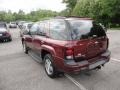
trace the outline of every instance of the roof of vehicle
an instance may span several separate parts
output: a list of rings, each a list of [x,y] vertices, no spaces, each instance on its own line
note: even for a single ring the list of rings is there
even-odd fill
[[[74,19],[87,20],[94,20],[91,18],[85,17],[73,16],[69,16],[61,17],[63,16],[58,16],[54,18],[57,19],[61,19],[70,20]]]
[[[54,19],[52,20],[57,19],[70,20],[94,20],[91,18],[85,17],[73,16],[56,16],[58,17],[50,18],[36,22],[37,23],[39,24],[40,23],[44,21]]]

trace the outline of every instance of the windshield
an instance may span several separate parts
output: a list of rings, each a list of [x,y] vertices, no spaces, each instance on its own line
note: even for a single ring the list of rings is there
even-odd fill
[[[106,36],[104,29],[98,24],[90,20],[70,20],[68,21],[70,24],[70,26],[72,30],[71,35],[73,40],[87,39],[89,37],[93,37],[94,36],[99,37]]]

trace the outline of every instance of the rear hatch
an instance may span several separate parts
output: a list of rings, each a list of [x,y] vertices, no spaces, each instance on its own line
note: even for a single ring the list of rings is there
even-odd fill
[[[85,58],[90,59],[96,57],[102,53],[106,51],[107,47],[107,43],[108,41],[106,37],[101,37],[97,38],[91,39],[90,40],[87,47],[87,57]]]
[[[103,28],[103,27],[91,20],[78,20],[74,19],[76,20],[72,19],[74,20],[69,20],[71,28],[72,33],[71,34],[72,38],[74,42],[74,47],[73,45],[74,51],[74,57],[76,61],[80,61],[85,59],[88,60],[95,57],[99,55],[107,49],[107,45],[108,41],[106,34]]]

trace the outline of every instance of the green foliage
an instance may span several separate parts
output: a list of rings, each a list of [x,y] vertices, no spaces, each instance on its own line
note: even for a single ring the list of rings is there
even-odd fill
[[[72,13],[72,15],[79,16],[84,16],[93,18],[97,20],[98,21],[102,22],[106,25],[108,25],[110,23],[119,23],[120,25],[120,0],[79,0],[74,9]]]
[[[98,21],[99,22],[103,23],[104,25],[113,26],[120,26],[120,0],[63,0],[63,3],[66,3],[67,8],[59,13],[49,10],[42,10],[40,9],[36,11],[31,11],[30,13],[26,14],[21,10],[20,9],[18,13],[13,13],[10,11],[6,12],[4,11],[0,11],[0,21],[5,21],[7,22],[19,20],[36,21],[42,20],[43,19],[47,17],[47,18],[52,17],[59,15],[64,16],[68,16],[72,15],[73,16],[77,16],[90,17]]]
[[[4,21],[8,22],[13,21],[23,20],[30,21],[38,21],[44,18],[49,17],[53,17],[58,15],[58,13],[50,10],[40,10],[42,9],[35,11],[31,11],[30,13],[26,14],[21,10],[20,9],[18,13],[13,13],[10,11],[6,12],[4,11],[0,11],[0,21]]]
[[[33,21],[37,21],[42,19],[46,17],[52,17],[57,16],[57,12],[55,12],[48,10],[40,10],[42,9],[35,11],[30,12],[32,13],[27,14],[27,17],[29,17],[29,19]]]
[[[67,10],[67,14],[71,14],[71,13],[76,5],[76,4],[78,0],[63,0],[63,3],[66,3],[67,8],[66,12]]]
[[[61,16],[70,16],[71,15],[68,9],[66,9],[62,11],[58,14]]]

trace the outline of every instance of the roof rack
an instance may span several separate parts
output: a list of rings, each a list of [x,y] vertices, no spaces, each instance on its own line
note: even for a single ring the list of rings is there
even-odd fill
[[[61,16],[57,16],[53,18],[57,19],[65,19],[67,17]]]
[[[60,19],[73,18],[80,18],[85,19],[92,20],[92,18],[86,17],[74,16],[58,16],[54,18],[56,19]]]
[[[77,16],[66,16],[66,18],[81,18],[88,19],[92,20],[93,19],[89,17],[85,17]]]

